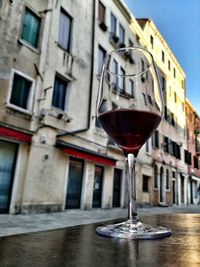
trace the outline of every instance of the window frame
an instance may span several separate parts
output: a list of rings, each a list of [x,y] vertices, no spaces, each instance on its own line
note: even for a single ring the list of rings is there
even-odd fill
[[[120,44],[125,44],[125,28],[121,25],[123,24],[119,23],[119,40]]]
[[[152,35],[150,35],[150,41],[151,47],[153,50],[154,46],[154,39]]]
[[[72,33],[73,18],[62,6],[60,9],[60,13],[58,25],[58,31],[57,44],[60,48],[69,53],[70,53],[71,49],[72,35],[71,37]],[[66,17],[68,17],[70,21],[69,33],[68,38],[68,42],[67,47],[63,46],[61,42],[60,41],[60,30],[61,16],[62,12]]]
[[[156,165],[155,164],[153,169],[154,177],[154,184],[153,185],[155,190],[156,188],[158,191],[158,166]]]
[[[98,3],[98,19],[100,23],[104,23],[105,25],[106,13],[106,8],[104,4],[99,0]],[[101,14],[100,13],[100,11],[103,11],[103,13]],[[102,15],[102,19],[101,16]]]
[[[30,114],[31,116],[32,112],[33,104],[33,100],[35,84],[35,80],[26,74],[16,69],[11,69],[10,81],[9,82],[8,92],[6,106],[13,109],[23,113]],[[14,79],[14,75],[16,74],[27,80],[31,82],[31,85],[29,89],[30,91],[27,101],[27,109],[25,109],[21,107],[11,103],[10,101],[12,93]]]
[[[100,45],[98,45],[98,75],[100,78],[101,71],[103,66],[103,62],[106,54],[107,53],[105,49]],[[100,57],[100,50],[102,52],[103,58],[101,68],[100,65],[100,59],[99,61]]]
[[[110,28],[111,36],[116,36],[117,32],[117,19],[115,15],[111,12],[110,17]],[[113,22],[112,18],[113,18],[115,22],[114,25],[114,31],[111,30],[113,30],[112,27],[113,26],[112,22]]]
[[[20,34],[19,41],[24,44],[37,51],[39,49],[39,45],[40,35],[42,19],[41,16],[30,7],[27,5],[24,6],[24,7],[22,19],[21,25],[21,29]],[[37,37],[36,44],[37,45],[34,45],[28,41],[26,39],[22,38],[23,31],[24,29],[24,25],[25,15],[27,11],[34,17],[38,19],[38,27],[37,34],[36,39]]]
[[[52,108],[64,113],[65,111],[66,113],[66,105],[67,95],[69,94],[67,94],[69,83],[70,81],[68,79],[64,78],[58,73],[56,73],[54,79],[53,89],[52,96],[51,106]],[[64,83],[66,83],[65,92],[64,107],[63,109],[62,109],[58,107],[53,105],[53,103],[54,93],[56,80],[59,80],[63,82]]]
[[[163,64],[165,61],[165,54],[163,50],[162,51],[162,56],[161,56]]]

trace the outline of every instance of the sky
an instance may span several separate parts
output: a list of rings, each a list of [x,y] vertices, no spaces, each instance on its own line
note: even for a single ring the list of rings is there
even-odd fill
[[[186,75],[186,96],[198,114],[200,116],[200,0],[123,0],[135,18],[150,18],[154,23],[177,60]]]

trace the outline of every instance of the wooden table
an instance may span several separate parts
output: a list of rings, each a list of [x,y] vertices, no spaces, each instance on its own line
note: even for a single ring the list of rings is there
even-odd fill
[[[173,235],[170,237],[158,240],[131,240],[107,238],[97,236],[95,232],[96,227],[109,222],[72,227],[56,230],[34,233],[4,237],[0,238],[0,266],[12,267],[16,266],[23,267],[58,267],[76,267],[96,267],[100,266],[104,267],[109,266],[117,267],[148,266],[171,266],[183,266],[187,267],[200,266],[200,214],[159,214],[155,215],[150,215],[140,216],[143,222],[154,225],[160,225],[172,229]]]

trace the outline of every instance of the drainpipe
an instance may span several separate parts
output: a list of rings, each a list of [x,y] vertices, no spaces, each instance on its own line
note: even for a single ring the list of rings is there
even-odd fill
[[[93,2],[93,10],[92,27],[92,31],[91,46],[92,50],[91,59],[91,67],[90,82],[90,86],[88,102],[88,110],[87,119],[87,123],[86,127],[73,131],[65,131],[59,134],[58,132],[57,137],[60,137],[68,135],[75,135],[75,134],[87,131],[90,127],[91,111],[92,101],[93,81],[94,63],[95,43],[95,33],[96,11],[95,13],[96,5],[96,0],[95,0],[91,2]]]

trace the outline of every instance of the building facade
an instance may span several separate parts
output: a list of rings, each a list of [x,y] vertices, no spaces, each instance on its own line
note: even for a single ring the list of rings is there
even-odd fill
[[[188,99],[186,99],[185,107],[186,111],[187,127],[187,145],[188,149],[186,153],[185,154],[185,161],[188,165],[188,180],[187,189],[188,193],[187,198],[187,204],[197,204],[198,202],[197,190],[199,185],[200,185],[200,156],[199,158],[200,152],[200,135],[199,137],[200,129],[200,119],[199,117],[190,103]]]
[[[152,138],[142,148],[139,154],[136,167],[137,181],[137,200],[139,205],[165,205],[187,203],[188,165],[184,162],[182,154],[187,151],[186,122],[184,105],[185,97],[185,90],[184,85],[185,75],[153,23],[148,21],[137,21],[121,0],[52,1],[48,0],[40,1],[27,0],[17,1],[11,6],[7,0],[2,0],[0,6],[0,128],[0,212],[12,214],[51,211],[60,211],[73,208],[89,209],[98,208],[126,207],[127,203],[124,158],[122,151],[109,139],[97,121],[95,112],[99,78],[103,60],[106,53],[118,47],[129,46],[140,46],[149,48],[154,55],[157,64],[162,75],[163,89],[166,102],[166,116],[159,129]],[[134,91],[125,93],[136,102]]]

